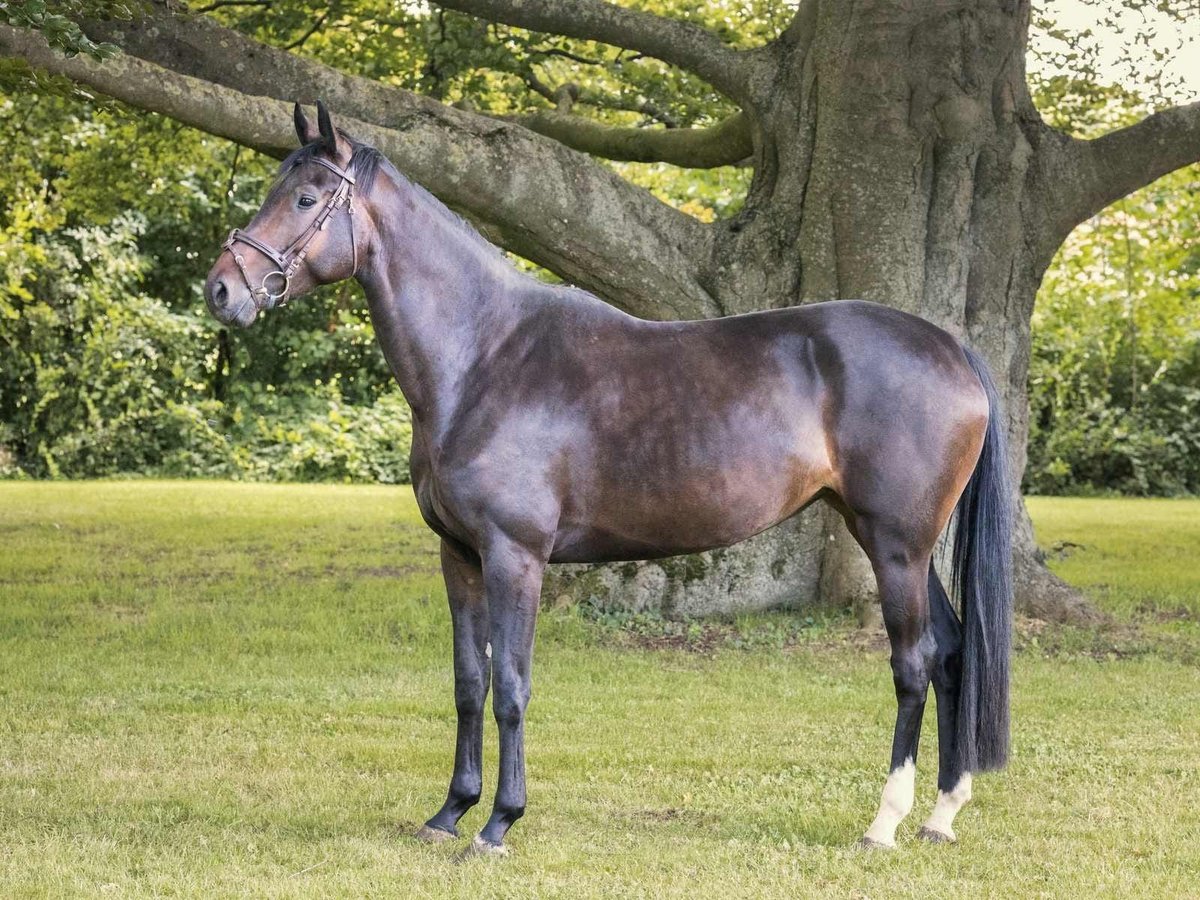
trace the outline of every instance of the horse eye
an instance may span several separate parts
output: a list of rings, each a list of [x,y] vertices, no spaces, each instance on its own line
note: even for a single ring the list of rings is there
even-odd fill
[[[298,203],[301,208],[305,209],[310,208],[315,205],[316,200],[312,197],[305,195],[300,198]]]

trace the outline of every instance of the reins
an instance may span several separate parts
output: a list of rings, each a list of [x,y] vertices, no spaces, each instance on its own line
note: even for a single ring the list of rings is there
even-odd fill
[[[312,160],[338,175],[342,181],[316,218],[285,250],[279,251],[267,243],[237,228],[232,229],[221,248],[231,253],[244,281],[252,296],[261,300],[262,307],[269,310],[285,304],[289,297],[291,279],[303,264],[309,245],[319,232],[323,230],[331,216],[345,204],[348,214],[353,260],[352,278],[358,268],[358,258],[354,227],[353,188],[356,179],[348,172],[319,155]],[[254,286],[246,269],[244,256],[235,249],[237,242],[248,245],[272,261],[278,267],[264,276],[259,287]],[[272,291],[268,285],[272,278],[281,278],[280,290]]]

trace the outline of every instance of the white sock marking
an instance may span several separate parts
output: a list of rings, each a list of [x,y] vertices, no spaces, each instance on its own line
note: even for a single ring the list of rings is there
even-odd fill
[[[949,793],[939,791],[935,806],[924,827],[945,835],[953,840],[955,836],[952,825],[955,817],[965,803],[971,799],[972,793],[972,777],[969,772],[960,777],[959,781]]]
[[[905,760],[904,764],[889,775],[885,783],[878,813],[865,835],[867,839],[889,847],[895,846],[895,833],[899,824],[911,811],[914,801],[915,779],[915,764],[910,758]]]

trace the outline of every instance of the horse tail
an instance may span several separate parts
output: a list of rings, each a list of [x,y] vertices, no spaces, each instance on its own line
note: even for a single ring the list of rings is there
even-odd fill
[[[1005,425],[1000,398],[985,361],[975,352],[964,346],[965,355],[988,397],[989,417],[981,456],[960,499],[953,551],[953,584],[961,604],[963,635],[961,687],[958,708],[956,743],[958,763],[962,772],[975,772],[1001,768],[1006,763],[1009,746],[1009,689],[1012,603],[1012,497],[1006,446]]]

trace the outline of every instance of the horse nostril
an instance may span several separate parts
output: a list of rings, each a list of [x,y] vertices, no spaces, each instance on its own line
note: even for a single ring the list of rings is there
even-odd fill
[[[212,300],[215,306],[222,308],[226,306],[228,295],[228,291],[223,281],[218,280],[214,286],[212,292]]]

